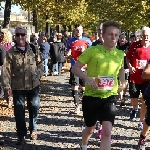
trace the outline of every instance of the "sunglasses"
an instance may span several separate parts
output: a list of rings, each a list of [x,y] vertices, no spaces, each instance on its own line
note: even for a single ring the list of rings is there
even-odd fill
[[[22,36],[22,37],[26,35],[25,33],[16,33],[16,37]]]

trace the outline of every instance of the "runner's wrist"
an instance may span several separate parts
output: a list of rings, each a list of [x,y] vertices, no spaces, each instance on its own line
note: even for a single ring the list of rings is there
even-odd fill
[[[89,78],[87,75],[86,76],[85,74],[84,81],[87,82]]]

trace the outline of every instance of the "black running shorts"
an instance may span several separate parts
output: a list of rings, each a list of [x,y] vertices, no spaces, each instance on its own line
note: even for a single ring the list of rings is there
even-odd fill
[[[116,102],[118,99],[119,98],[118,95],[114,95],[107,98],[101,98],[89,96],[83,96],[82,107],[84,120],[87,127],[91,127],[95,125],[97,121],[103,122],[104,121],[110,121],[112,124],[113,126],[116,113]]]
[[[147,81],[141,84],[134,83],[130,82],[129,85],[129,90],[130,98],[138,98],[140,94],[140,92],[141,92],[143,96],[147,87],[148,87],[149,81]]]

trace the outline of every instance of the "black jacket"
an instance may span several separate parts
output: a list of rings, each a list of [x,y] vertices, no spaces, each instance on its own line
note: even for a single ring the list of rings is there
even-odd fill
[[[31,47],[34,54],[36,54],[38,50],[38,46],[32,43],[29,43],[30,47]]]
[[[103,45],[100,41],[99,39],[95,41],[92,43],[92,46]]]
[[[51,45],[50,56],[51,56],[51,60],[55,63],[60,62],[64,62],[65,61],[65,57],[64,57],[66,54],[66,47],[63,42],[55,42]]]

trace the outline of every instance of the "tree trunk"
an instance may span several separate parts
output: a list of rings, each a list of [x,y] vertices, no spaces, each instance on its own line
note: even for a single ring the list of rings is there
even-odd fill
[[[50,23],[48,22],[47,21],[50,17],[50,12],[48,12],[47,16],[46,14],[46,32],[50,37]]]
[[[65,25],[63,25],[63,29],[65,33],[67,30],[67,26]]]
[[[33,25],[35,28],[35,33],[38,33],[37,20],[37,11],[35,10],[33,10],[32,14],[33,12]]]
[[[72,26],[70,24],[68,27],[68,31],[71,32],[72,32]]]
[[[8,28],[9,26],[10,20],[11,6],[11,0],[6,0],[5,4],[4,15],[4,19],[3,28]]]

